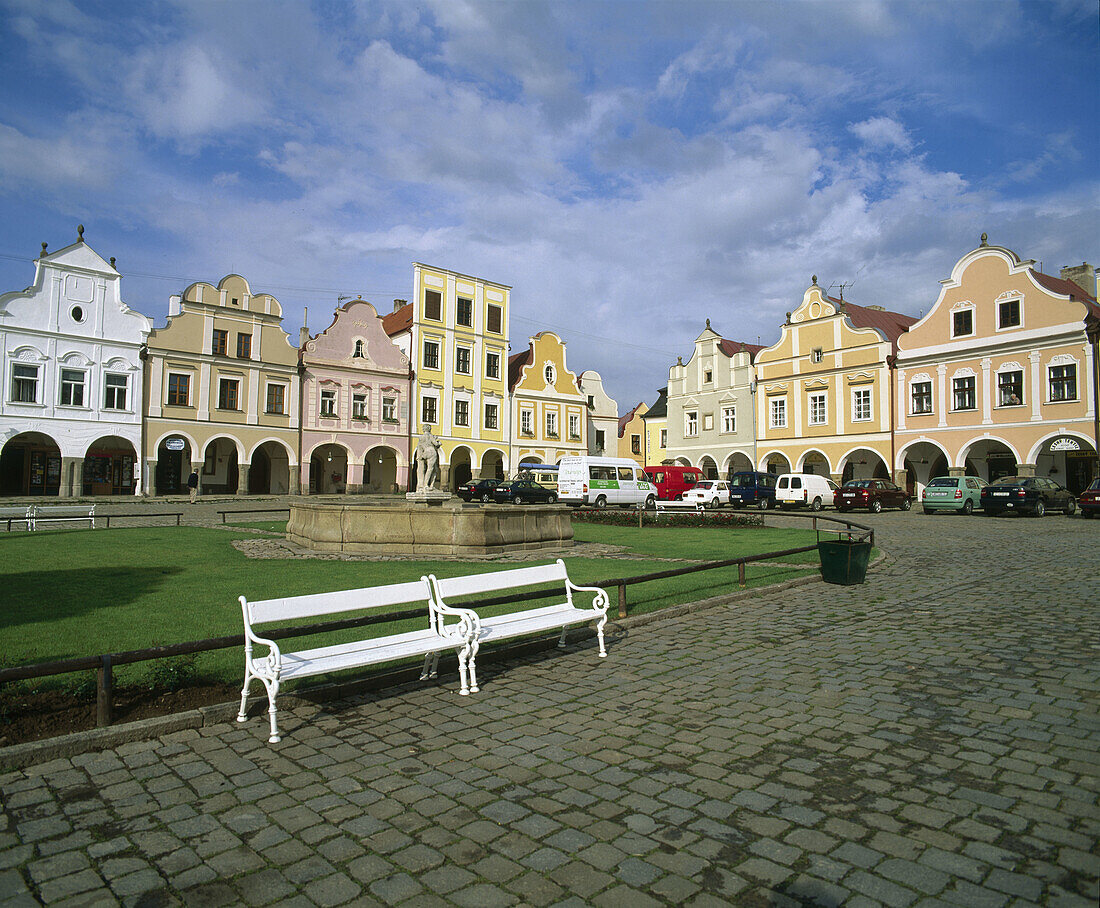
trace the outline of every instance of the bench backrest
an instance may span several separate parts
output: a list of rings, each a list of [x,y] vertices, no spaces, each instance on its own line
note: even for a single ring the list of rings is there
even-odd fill
[[[278,622],[302,618],[387,607],[404,604],[422,604],[428,616],[431,596],[427,578],[423,577],[416,581],[366,588],[331,592],[249,602],[244,596],[239,597],[244,613],[246,623],[250,625]]]
[[[33,507],[37,515],[53,516],[68,515],[84,517],[89,517],[94,515],[95,505],[50,505],[42,506],[41,505]]]
[[[549,584],[555,582],[565,585],[568,578],[564,562],[559,559],[552,564],[527,567],[446,579],[431,577],[439,595],[445,601],[464,596],[532,586]],[[568,596],[568,586],[565,587]]]

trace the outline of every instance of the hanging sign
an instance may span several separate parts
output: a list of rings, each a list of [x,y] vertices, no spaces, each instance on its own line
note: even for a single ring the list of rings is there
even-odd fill
[[[165,448],[170,451],[180,451],[184,450],[186,444],[184,439],[177,437],[166,439]]]
[[[1074,439],[1070,438],[1059,438],[1051,443],[1050,448],[1050,452],[1063,451],[1080,451],[1080,444]]]

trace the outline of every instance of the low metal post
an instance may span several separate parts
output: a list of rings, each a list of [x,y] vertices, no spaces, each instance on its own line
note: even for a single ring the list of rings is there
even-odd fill
[[[746,566],[743,561],[738,564],[738,578],[739,586],[742,590],[746,588]]]
[[[624,581],[618,584],[618,617],[624,620],[627,616],[626,591],[626,585]]]
[[[97,670],[97,704],[96,721],[97,727],[106,727],[112,723],[112,705],[113,683],[111,660],[110,655],[102,655],[101,664]]]

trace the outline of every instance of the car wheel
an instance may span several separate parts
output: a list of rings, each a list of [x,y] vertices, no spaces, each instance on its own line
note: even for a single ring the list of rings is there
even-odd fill
[[[548,503],[553,504],[557,504],[557,495],[552,493],[548,499]]]
[[[491,495],[487,494],[482,494],[481,501],[485,503],[491,503],[492,499]]]
[[[973,510],[973,502],[968,498],[964,503],[960,512],[964,515],[970,515]]]
[[[607,504],[607,500],[605,496],[600,495],[595,499],[594,506],[597,509],[602,509],[606,508]]]
[[[1033,516],[1037,518],[1042,518],[1045,514],[1045,502],[1040,498],[1036,503],[1033,512]]]
[[[822,510],[822,501],[820,497],[815,497],[811,504],[811,510],[816,512]]]
[[[1076,501],[1071,497],[1064,511],[1066,516],[1073,516],[1076,510]]]
[[[932,515],[934,512],[934,510],[930,508],[924,506],[923,511],[925,515]]]
[[[763,511],[767,511],[770,506],[770,502],[768,498],[765,497],[760,499],[759,504],[759,509]]]
[[[908,511],[912,508],[912,503],[909,498],[905,498],[901,506],[901,511]]]
[[[875,500],[869,507],[869,511],[873,513],[880,513],[882,510],[882,505],[881,501]]]
[[[646,498],[644,506],[646,510],[656,510],[656,500],[655,496],[651,495]]]
[[[717,509],[719,506],[719,501],[717,498],[713,498],[710,504],[711,509]]]
[[[518,495],[514,497],[513,502],[514,505],[520,505],[524,504],[522,496]]]

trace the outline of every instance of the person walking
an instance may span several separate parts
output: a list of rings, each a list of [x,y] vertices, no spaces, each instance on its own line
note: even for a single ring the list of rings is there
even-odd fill
[[[197,470],[193,470],[189,476],[187,481],[187,485],[189,492],[190,503],[193,504],[196,502],[197,494],[198,490],[199,478]]]

